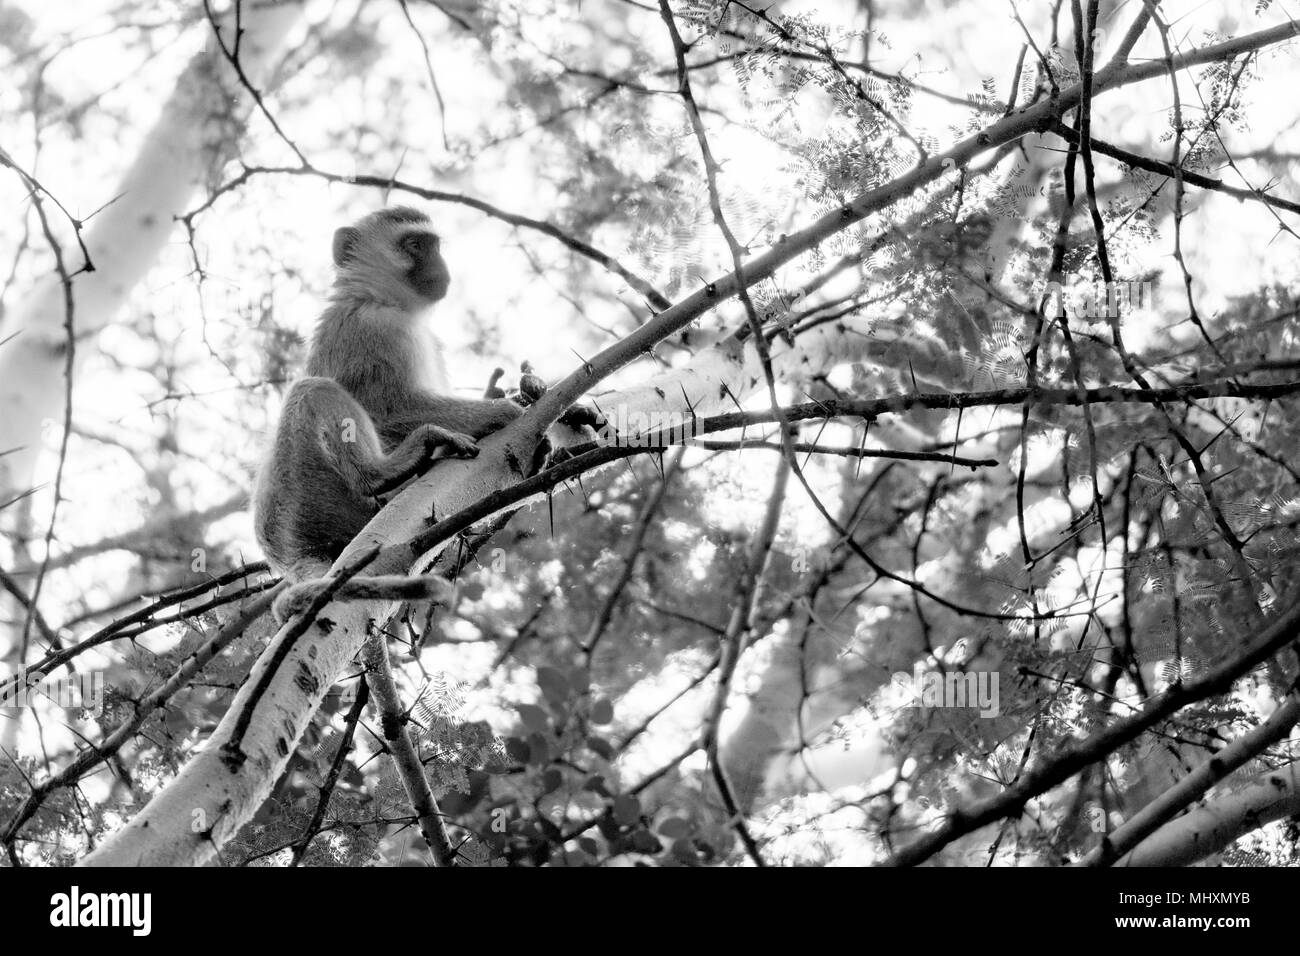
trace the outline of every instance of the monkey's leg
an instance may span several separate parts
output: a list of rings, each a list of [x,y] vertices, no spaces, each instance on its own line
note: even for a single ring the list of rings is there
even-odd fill
[[[293,579],[303,577],[296,569],[323,563],[326,568],[375,513],[375,502],[366,492],[365,465],[383,453],[371,421],[357,403],[334,381],[321,377],[306,377],[295,383],[288,393],[269,455],[259,477],[255,500],[255,529],[264,552],[275,568]]]
[[[384,417],[381,427],[386,442],[398,441],[422,425],[430,425],[479,440],[504,427],[523,414],[523,408],[508,399],[463,399],[423,392],[418,392],[403,397],[400,407]]]
[[[306,377],[296,382],[286,399],[269,468],[265,470],[257,506],[259,534],[266,552],[281,568],[289,569],[301,557],[331,562],[377,512],[376,496],[395,487],[427,465],[432,448],[449,446],[463,454],[474,443],[464,436],[451,437],[441,431],[419,431],[386,455],[371,419],[361,405],[336,381],[322,377]]]

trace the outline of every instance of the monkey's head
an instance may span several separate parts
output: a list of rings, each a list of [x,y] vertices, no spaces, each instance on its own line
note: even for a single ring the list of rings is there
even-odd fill
[[[369,214],[354,225],[338,229],[334,235],[333,256],[337,272],[337,285],[370,300],[387,302],[414,309],[440,301],[446,294],[451,279],[440,249],[440,241],[425,213],[408,207],[392,207]]]

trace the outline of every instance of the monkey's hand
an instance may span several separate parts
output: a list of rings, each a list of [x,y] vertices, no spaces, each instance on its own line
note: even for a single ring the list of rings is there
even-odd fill
[[[598,431],[607,424],[607,420],[596,408],[581,404],[575,404],[565,411],[558,419],[559,423],[572,429],[580,431],[584,426]]]
[[[518,395],[516,400],[525,405],[531,405],[542,397],[546,392],[548,387],[544,380],[537,376],[530,362],[524,360],[521,364],[521,376],[519,382]]]
[[[484,399],[498,399],[506,397],[505,391],[497,385],[504,373],[504,369],[498,367],[494,369],[484,393]]]
[[[430,424],[424,424],[417,429],[421,436],[427,453],[432,454],[436,449],[445,448],[451,456],[472,458],[478,455],[479,449],[475,440],[469,435]]]
[[[604,416],[595,409],[584,405],[574,405],[559,416],[558,423],[578,432],[585,426],[597,431],[607,423]],[[525,406],[533,404],[546,394],[548,387],[542,379],[536,375],[530,362],[525,361],[521,363],[521,374],[518,392],[513,399]]]

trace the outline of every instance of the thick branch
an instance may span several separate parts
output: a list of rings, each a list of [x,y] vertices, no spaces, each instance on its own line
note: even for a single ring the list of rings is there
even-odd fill
[[[1261,776],[1250,786],[1198,808],[1164,826],[1118,862],[1116,866],[1186,866],[1222,849],[1243,835],[1271,822],[1300,812],[1300,770],[1295,763]]]
[[[442,820],[438,805],[421,762],[405,726],[406,717],[392,673],[386,644],[381,631],[371,635],[366,644],[367,681],[370,685],[380,717],[383,740],[400,778],[419,822],[421,831],[430,849],[435,866],[446,867],[454,865],[455,855]]]

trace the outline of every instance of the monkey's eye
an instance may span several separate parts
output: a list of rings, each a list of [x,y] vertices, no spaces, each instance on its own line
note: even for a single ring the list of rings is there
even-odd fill
[[[413,257],[420,257],[438,249],[439,243],[438,237],[429,233],[410,233],[402,238],[399,245],[403,251]]]

